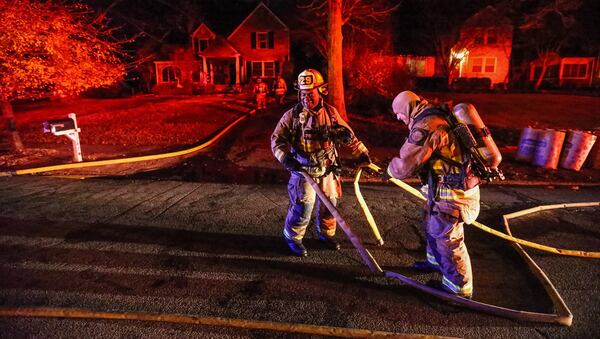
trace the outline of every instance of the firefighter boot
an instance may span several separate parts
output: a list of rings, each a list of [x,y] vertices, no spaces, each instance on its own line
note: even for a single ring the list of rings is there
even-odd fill
[[[340,245],[333,237],[329,237],[321,235],[319,236],[319,240],[323,242],[326,247],[332,250],[336,251],[340,250]]]
[[[296,256],[305,257],[307,256],[307,251],[301,241],[297,241],[286,239],[285,240],[289,248]]]

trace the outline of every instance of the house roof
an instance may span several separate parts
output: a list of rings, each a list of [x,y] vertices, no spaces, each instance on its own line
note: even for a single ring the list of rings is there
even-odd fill
[[[505,16],[492,6],[487,6],[481,10],[476,13],[468,19],[467,19],[463,25],[463,27],[480,27],[501,26],[512,25],[511,20]]]
[[[205,57],[218,58],[225,58],[234,57],[240,54],[224,37],[220,36],[216,36],[216,39],[212,42],[208,48],[198,54]]]
[[[203,30],[209,33],[212,37],[216,36],[216,35],[205,23],[201,23],[197,28],[191,35],[193,37]]]
[[[261,1],[257,7],[240,23],[237,27],[228,37],[229,40],[240,28],[244,26],[244,25],[259,9],[263,8],[271,15],[282,25],[285,30],[289,30],[288,26],[274,13]]]

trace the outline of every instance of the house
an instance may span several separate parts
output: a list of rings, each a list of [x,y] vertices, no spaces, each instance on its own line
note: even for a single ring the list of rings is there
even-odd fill
[[[155,61],[157,87],[171,89],[176,88],[187,89],[189,92],[200,89],[221,91],[229,88],[238,90],[253,78],[260,77],[269,79],[282,75],[282,68],[289,62],[290,46],[290,29],[262,2],[226,37],[215,33],[206,23],[202,23],[191,35],[191,47],[189,53],[174,54],[169,61]]]
[[[511,21],[489,5],[466,20],[461,28],[459,41],[452,49],[450,60],[452,68],[450,74],[449,83],[453,85],[468,82],[472,80],[479,80],[491,88],[501,87],[506,89],[509,79],[509,72],[513,35],[513,27]]]
[[[396,64],[407,70],[412,74],[413,74],[417,77],[432,77],[436,75],[436,60],[435,56],[428,56],[406,55],[395,55]]]
[[[545,60],[546,68],[542,81],[542,85],[558,88],[600,87],[600,57],[560,57],[557,53],[547,54],[544,58],[537,58],[530,63],[529,81],[534,84],[539,78],[542,72]]]

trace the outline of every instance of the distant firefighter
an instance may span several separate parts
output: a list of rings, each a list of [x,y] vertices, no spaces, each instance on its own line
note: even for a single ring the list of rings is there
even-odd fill
[[[384,173],[384,179],[394,178],[403,179],[418,174],[427,192],[427,201],[424,213],[424,224],[426,236],[426,261],[414,263],[414,268],[423,271],[439,271],[442,275],[440,288],[453,294],[470,298],[473,292],[473,281],[470,257],[464,239],[463,223],[472,223],[477,218],[480,208],[480,193],[478,185],[488,177],[483,172],[478,170],[470,151],[475,148],[464,146],[465,135],[460,128],[454,128],[456,114],[446,105],[433,105],[409,90],[396,95],[391,107],[398,120],[403,121],[409,128],[408,140],[401,147],[399,156],[392,159]],[[460,104],[455,107],[462,113],[477,114],[473,105]],[[498,153],[489,157],[490,163],[497,166],[501,158]]]
[[[368,151],[362,142],[358,140],[349,126],[341,117],[336,109],[324,102],[323,96],[327,93],[326,84],[321,74],[312,68],[299,73],[297,84],[299,102],[291,109],[285,112],[276,127],[271,137],[271,146],[274,156],[291,174],[288,185],[290,203],[283,231],[284,238],[291,251],[297,256],[307,256],[307,251],[302,242],[308,225],[315,202],[317,202],[316,221],[319,239],[330,249],[339,251],[340,245],[334,238],[336,227],[336,220],[321,201],[316,199],[316,192],[298,171],[305,171],[314,179],[335,206],[341,197],[341,188],[340,173],[341,165],[337,149],[341,144],[349,147],[359,163],[371,163]]]
[[[284,100],[285,94],[287,91],[287,85],[285,81],[282,77],[278,77],[273,83],[272,91],[275,95],[275,97],[277,104],[282,105],[284,104]]]
[[[268,90],[268,86],[260,77],[256,79],[256,84],[254,88],[255,97],[257,106],[257,110],[267,109],[266,108],[267,96]]]

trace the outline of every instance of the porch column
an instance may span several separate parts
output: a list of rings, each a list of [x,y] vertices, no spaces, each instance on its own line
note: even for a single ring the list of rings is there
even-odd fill
[[[559,82],[559,87],[562,87],[563,83],[563,73],[564,63],[564,59],[561,58],[560,60],[559,67],[559,72],[558,76]]]
[[[210,73],[209,71],[210,77],[210,84],[213,85],[214,85],[214,71],[213,64],[211,61],[209,68],[210,66]]]
[[[239,87],[240,85],[240,71],[241,73],[240,64],[240,56],[238,55],[236,55],[236,87]]]
[[[206,57],[202,56],[203,73],[204,81],[207,85],[208,84],[208,80],[207,76],[208,70],[207,66]]]
[[[157,63],[155,63],[156,78],[157,84],[161,82],[162,70],[159,72],[159,67]]]

